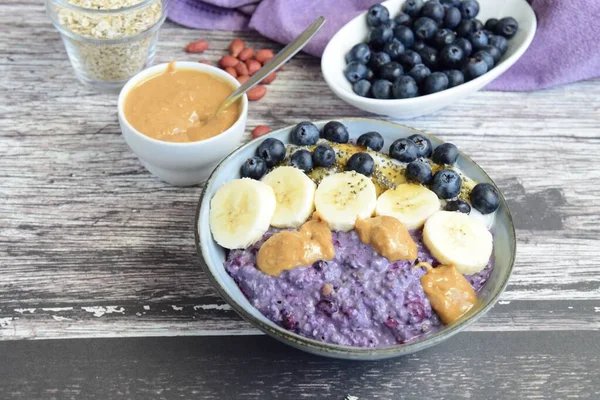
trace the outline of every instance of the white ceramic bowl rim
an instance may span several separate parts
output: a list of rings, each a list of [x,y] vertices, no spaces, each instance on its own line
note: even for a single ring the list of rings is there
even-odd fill
[[[211,144],[223,136],[229,134],[242,124],[242,116],[248,113],[248,100],[245,93],[241,99],[242,105],[240,113],[235,123],[230,127],[221,133],[213,137],[197,141],[189,142],[171,142],[159,140],[143,134],[132,126],[127,119],[124,113],[124,105],[126,97],[133,87],[142,81],[161,72],[165,72],[170,63],[162,63],[143,70],[131,78],[122,89],[119,95],[118,102],[118,112],[122,120],[131,132],[146,141],[150,143],[171,147],[199,147]],[[213,66],[197,62],[183,61],[175,62],[175,68],[191,69],[215,75],[233,85],[234,89],[242,85],[234,78],[224,71]]]
[[[401,99],[378,99],[359,96],[351,88],[335,86],[346,94],[367,104],[375,105],[384,102],[388,105],[398,105],[405,104],[409,102],[413,105],[417,105],[435,100],[441,97],[457,92],[457,91],[477,87],[478,83],[486,79],[486,74],[463,84],[435,93],[411,98]],[[524,40],[520,47],[511,55],[503,60],[487,73],[505,64],[512,64],[522,56],[531,44],[537,30],[537,19],[534,11],[526,0],[522,0],[530,10],[532,16],[533,28],[527,32]],[[344,25],[330,40],[325,48],[321,62],[321,68],[324,79],[331,88],[336,84],[331,79],[325,65],[331,51],[330,46],[335,45],[335,40],[338,35],[343,35],[343,30],[360,19],[365,19],[367,11],[365,11]],[[387,1],[382,3],[384,6],[392,1]]]
[[[507,285],[513,270],[516,253],[516,245],[514,224],[507,202],[498,187],[482,168],[470,158],[463,153],[459,151],[459,156],[476,166],[488,180],[494,185],[500,196],[500,206],[506,210],[512,237],[512,247],[515,251],[511,254],[506,276],[496,293],[492,295],[484,306],[457,323],[414,342],[385,347],[368,348],[364,347],[346,346],[317,341],[287,330],[271,321],[267,323],[254,316],[229,295],[227,291],[213,274],[203,254],[209,252],[206,241],[201,240],[199,230],[199,220],[203,203],[209,204],[210,200],[205,199],[206,194],[212,185],[213,179],[219,172],[222,166],[227,163],[239,153],[250,147],[257,146],[257,141],[253,140],[237,148],[219,163],[206,181],[199,199],[195,219],[195,242],[200,264],[206,275],[219,293],[236,312],[242,317],[262,331],[275,337],[280,338],[299,348],[312,348],[317,351],[329,353],[333,357],[347,358],[348,355],[355,356],[372,356],[376,359],[388,358],[416,352],[435,345],[447,339],[473,323],[486,313],[495,304]],[[376,122],[402,128],[444,142],[434,136],[404,125],[382,120]],[[272,132],[261,137],[261,140],[277,135],[283,131],[290,130],[293,125]],[[351,120],[374,121],[370,118],[342,118],[341,120]],[[213,240],[208,226],[203,229],[204,235],[208,235],[208,240]],[[336,119],[313,122],[319,125]]]

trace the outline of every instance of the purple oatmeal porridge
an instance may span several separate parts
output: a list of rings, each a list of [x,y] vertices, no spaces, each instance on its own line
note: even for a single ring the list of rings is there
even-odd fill
[[[423,244],[420,230],[410,233],[418,246],[418,258],[415,262],[407,261],[391,262],[375,252],[371,246],[360,241],[356,232],[332,232],[336,256],[332,261],[319,261],[310,266],[296,268],[282,273],[275,278],[260,271],[256,264],[256,255],[264,241],[281,230],[271,228],[260,241],[246,249],[230,251],[224,266],[252,305],[268,318],[286,329],[315,340],[341,345],[363,347],[384,347],[413,341],[437,331],[443,326],[423,290],[420,279],[425,272],[423,268],[413,267],[419,262],[437,263]],[[465,277],[477,293],[490,276],[493,266],[491,261],[487,267],[477,274]]]

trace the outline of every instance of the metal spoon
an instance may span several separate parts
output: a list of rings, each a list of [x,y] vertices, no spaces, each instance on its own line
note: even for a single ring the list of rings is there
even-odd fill
[[[322,27],[326,20],[322,15],[292,42],[285,47],[278,53],[272,59],[253,75],[249,79],[226,98],[218,107],[214,114],[203,121],[205,123],[216,116],[238,100],[242,95],[259,83],[265,78],[280,67],[302,49]]]

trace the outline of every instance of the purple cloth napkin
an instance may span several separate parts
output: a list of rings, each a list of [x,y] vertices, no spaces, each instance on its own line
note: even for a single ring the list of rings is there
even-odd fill
[[[600,13],[600,0],[530,0],[538,18],[538,31],[530,48],[514,66],[486,88],[494,90],[521,91],[537,90],[600,76],[600,25],[596,22]],[[322,15],[328,19],[323,28],[305,48],[305,52],[320,57],[329,39],[347,22],[379,0],[173,0],[168,13],[170,19],[184,26],[200,29],[235,30],[253,29],[271,39],[284,44],[292,40],[313,21],[315,16]]]

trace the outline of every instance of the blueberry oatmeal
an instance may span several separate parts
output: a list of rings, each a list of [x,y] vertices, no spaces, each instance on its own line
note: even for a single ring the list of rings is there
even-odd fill
[[[493,271],[493,237],[489,230],[494,213],[500,203],[495,187],[484,183],[477,184],[464,176],[455,165],[458,155],[456,147],[448,143],[434,148],[426,135],[415,135],[392,142],[388,155],[381,153],[383,138],[376,132],[368,132],[353,140],[343,124],[333,121],[320,130],[310,122],[299,123],[292,131],[289,146],[274,138],[265,138],[257,148],[257,154],[241,166],[241,179],[232,180],[219,189],[211,201],[210,224],[214,240],[228,250],[225,268],[251,304],[272,321],[286,329],[315,340],[341,345],[363,347],[386,347],[418,340],[458,320],[474,306],[479,292]],[[311,156],[294,157],[300,151]]]

